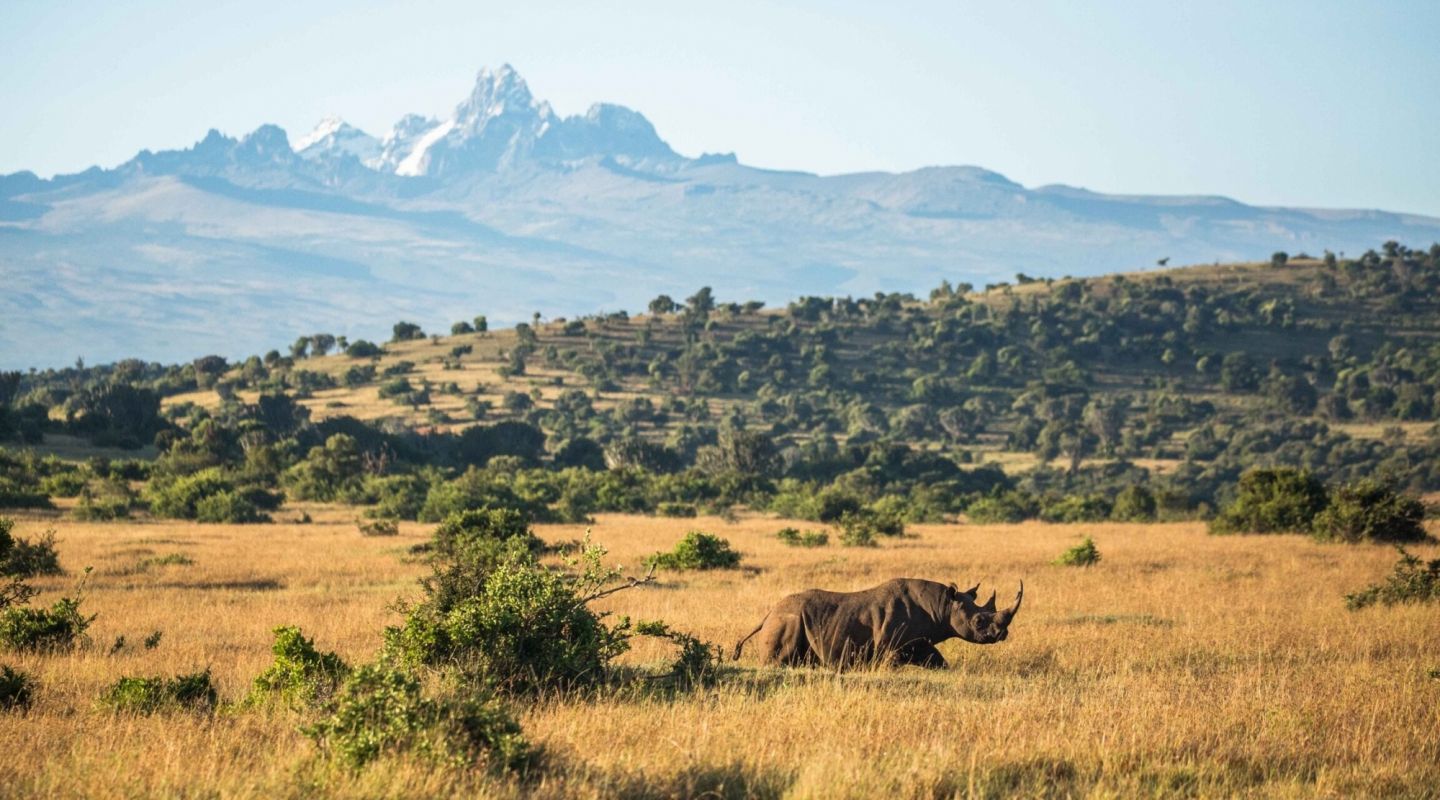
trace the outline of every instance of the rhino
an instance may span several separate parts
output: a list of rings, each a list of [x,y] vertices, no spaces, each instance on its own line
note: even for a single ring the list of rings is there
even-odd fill
[[[814,665],[841,668],[867,662],[942,668],[948,665],[935,646],[955,636],[974,644],[992,644],[1003,641],[1023,599],[1023,580],[1012,607],[997,612],[994,592],[985,604],[977,604],[979,584],[962,592],[953,585],[920,579],[896,578],[869,589],[852,592],[809,590],[784,597],[762,620],[757,627],[734,645],[732,660],[738,660],[747,641],[758,634],[761,663],[794,666]]]

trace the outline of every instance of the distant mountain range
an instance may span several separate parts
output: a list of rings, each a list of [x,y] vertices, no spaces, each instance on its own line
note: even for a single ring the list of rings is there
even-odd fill
[[[560,117],[508,66],[480,72],[473,92],[445,120],[406,115],[381,139],[331,117],[295,141],[271,124],[235,140],[214,130],[189,150],[141,153],[120,166],[45,179],[24,171],[0,179],[0,367],[59,366],[83,357],[91,363],[129,357],[175,362],[208,353],[245,356],[317,331],[377,339],[399,318],[436,330],[483,312],[494,322],[642,307],[659,292],[682,296],[710,284],[721,298],[781,302],[799,295],[928,290],[944,279],[982,284],[1025,274],[1056,277],[1143,268],[1167,256],[1173,264],[1268,258],[1273,251],[1361,251],[1392,238],[1417,247],[1440,239],[1440,219],[1376,211],[1252,207],[1223,197],[1109,196],[1063,185],[1030,189],[977,167],[933,167],[900,174],[878,172],[828,176],[752,168],[728,154],[687,157],[674,152],[641,113],[600,103],[581,116]]]

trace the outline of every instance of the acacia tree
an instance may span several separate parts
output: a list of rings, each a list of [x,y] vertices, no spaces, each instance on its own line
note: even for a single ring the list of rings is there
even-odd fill
[[[310,338],[310,348],[313,355],[323,357],[336,347],[337,343],[336,337],[328,333],[315,333]]]

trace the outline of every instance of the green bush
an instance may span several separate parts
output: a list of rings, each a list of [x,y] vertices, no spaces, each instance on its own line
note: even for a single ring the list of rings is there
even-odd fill
[[[728,541],[720,537],[700,531],[691,531],[668,552],[655,553],[645,559],[645,565],[650,568],[659,568],[675,570],[700,570],[734,568],[739,564],[741,558],[739,553],[732,550]]]
[[[400,533],[398,520],[383,518],[378,519],[357,521],[357,527],[362,536],[376,536],[383,537],[396,536]]]
[[[656,511],[659,516],[675,518],[694,518],[698,516],[698,512],[694,504],[677,502],[661,502],[656,505]]]
[[[17,651],[50,652],[68,650],[87,641],[85,633],[95,616],[85,617],[79,611],[81,598],[60,598],[48,609],[29,607],[9,607],[0,612],[0,647]]]
[[[0,576],[23,578],[58,575],[63,574],[55,547],[55,536],[53,531],[47,531],[35,542],[13,536],[13,521],[8,518],[0,517]]]
[[[258,507],[242,494],[235,491],[224,491],[201,498],[196,502],[194,519],[198,522],[224,524],[247,524],[269,522],[271,518],[260,511]]]
[[[515,540],[524,544],[527,549],[537,552],[544,544],[532,533],[525,517],[521,512],[507,508],[484,508],[452,512],[441,521],[434,533],[434,543],[437,550],[444,554],[453,554],[457,549],[467,547],[476,542],[487,541],[500,542]]]
[[[863,508],[857,511],[843,513],[836,523],[840,530],[842,544],[849,546],[875,546],[878,537],[901,536],[904,532],[904,524],[898,517]]]
[[[376,506],[367,513],[375,517],[413,520],[417,518],[425,502],[430,484],[423,476],[411,474],[382,476],[367,476],[363,485],[363,492]]]
[[[1038,504],[1033,497],[1023,492],[1012,490],[984,496],[971,503],[964,512],[971,523],[984,524],[1016,523],[1035,517],[1039,511]]]
[[[153,513],[163,517],[222,523],[244,523],[268,521],[249,492],[242,491],[217,468],[209,468],[187,475],[175,477],[167,476],[153,479],[145,489],[144,497]]]
[[[206,670],[173,678],[155,677],[122,677],[101,694],[100,705],[113,711],[143,714],[150,714],[160,711],[191,711],[207,713],[213,711],[218,701],[218,695],[212,683],[210,673]]]
[[[1111,519],[1118,521],[1139,522],[1150,522],[1156,519],[1157,504],[1153,494],[1143,486],[1135,485],[1125,486],[1117,495],[1111,513]]]
[[[510,509],[484,510],[453,513],[438,527],[427,547],[431,574],[420,582],[427,595],[427,605],[436,613],[446,613],[462,601],[479,593],[489,575],[501,564],[511,560],[533,559],[533,555],[542,549],[542,542],[531,533],[521,514]]]
[[[1102,495],[1092,494],[1084,495],[1068,495],[1043,501],[1040,507],[1039,518],[1047,522],[1062,523],[1096,522],[1108,519],[1112,512],[1112,503]]]
[[[313,707],[327,702],[334,694],[350,670],[341,658],[333,652],[320,652],[315,647],[313,641],[304,637],[299,628],[294,626],[282,626],[274,629],[275,640],[272,646],[274,662],[253,680],[251,689],[245,700],[246,705],[261,705],[278,699],[293,708]]]
[[[674,688],[684,691],[714,684],[722,671],[723,651],[718,645],[706,642],[693,635],[674,630],[661,621],[642,621],[634,626],[634,634],[667,639],[677,645],[677,658],[664,678],[669,680]]]
[[[1328,500],[1324,486],[1305,471],[1286,468],[1254,469],[1241,476],[1234,501],[1224,507],[1210,525],[1210,531],[1217,534],[1240,533],[1262,533],[1311,532],[1315,518],[1327,507]]]
[[[1097,563],[1101,560],[1100,554],[1092,539],[1087,536],[1081,543],[1065,551],[1053,563],[1064,566],[1090,566]]]
[[[1426,534],[1422,524],[1425,513],[1424,505],[1417,499],[1399,494],[1380,482],[1370,479],[1362,479],[1341,487],[1332,494],[1329,506],[1314,519],[1313,532],[1317,539],[1350,542],[1370,541],[1379,542],[1413,542],[1425,540]]]
[[[80,501],[71,514],[77,519],[87,521],[107,521],[128,518],[135,502],[135,495],[123,481],[105,479],[90,482],[80,493]]]
[[[339,759],[356,770],[384,755],[410,753],[445,763],[501,771],[523,769],[533,754],[520,726],[498,698],[478,690],[466,696],[434,698],[426,697],[419,679],[408,673],[391,667],[365,665],[356,670],[345,683],[331,715],[304,729],[326,755]]]
[[[81,493],[87,483],[85,477],[78,470],[69,470],[47,476],[40,481],[40,487],[41,491],[53,497],[76,497]]]
[[[777,538],[783,543],[790,546],[811,548],[824,546],[828,544],[829,538],[828,534],[822,531],[809,530],[803,531],[788,526],[777,533]]]
[[[354,500],[360,498],[364,475],[363,459],[357,440],[348,434],[338,433],[329,436],[323,444],[311,448],[303,459],[285,471],[282,477],[287,493],[295,499],[329,502]]]
[[[573,577],[540,566],[526,550],[511,550],[495,566],[462,565],[451,574],[474,576],[468,587],[456,580],[427,584],[428,600],[408,609],[404,625],[386,629],[386,650],[410,666],[457,667],[466,674],[508,692],[528,692],[575,687],[601,680],[610,661],[627,649],[624,630],[610,630],[588,606]],[[454,558],[463,561],[470,553],[460,549]]]
[[[1357,593],[1346,595],[1345,599],[1348,609],[1356,610],[1378,603],[1388,606],[1399,604],[1416,604],[1440,601],[1440,558],[1426,562],[1398,547],[1401,558],[1385,581],[1371,586]]]
[[[5,711],[28,708],[33,698],[35,681],[28,674],[14,669],[8,665],[2,665],[0,669],[0,711]]]

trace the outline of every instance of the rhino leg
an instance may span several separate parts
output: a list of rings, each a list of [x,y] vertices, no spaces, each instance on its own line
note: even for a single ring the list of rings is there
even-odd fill
[[[895,663],[899,665],[911,665],[934,669],[939,669],[947,667],[947,662],[934,645],[923,641],[916,641],[903,646],[896,652]]]
[[[758,650],[762,663],[795,666],[807,665],[813,662],[814,658],[805,635],[801,619],[797,614],[771,614],[759,633]]]

